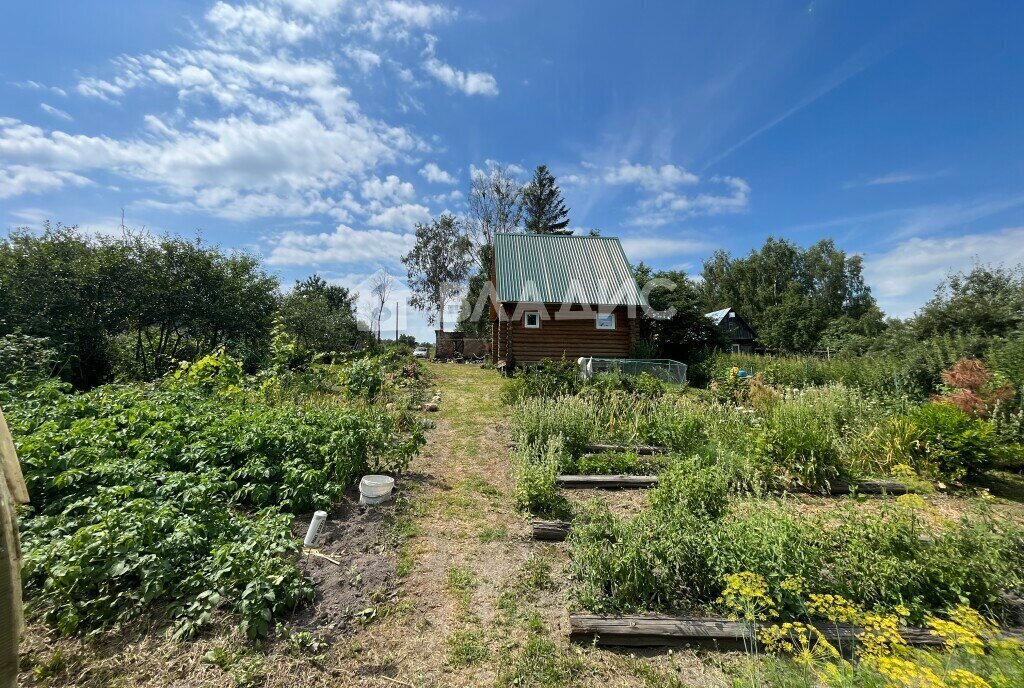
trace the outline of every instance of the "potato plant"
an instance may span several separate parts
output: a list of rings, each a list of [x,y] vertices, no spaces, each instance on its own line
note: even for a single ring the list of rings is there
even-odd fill
[[[0,388],[0,401],[8,414],[33,501],[22,519],[27,595],[31,609],[66,634],[105,627],[162,607],[173,617],[179,637],[198,632],[220,609],[236,613],[248,637],[266,636],[276,617],[311,597],[311,585],[301,577],[296,562],[297,541],[291,536],[293,514],[329,507],[365,472],[402,470],[424,440],[418,429],[403,422],[401,416],[363,405],[268,402],[236,360],[220,355],[207,358],[149,385],[107,385],[76,395],[56,380],[39,380],[30,388]]]

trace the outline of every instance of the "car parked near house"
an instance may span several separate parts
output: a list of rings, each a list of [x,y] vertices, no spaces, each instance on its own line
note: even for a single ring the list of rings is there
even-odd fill
[[[413,358],[428,358],[429,354],[427,347],[416,347],[413,352]]]

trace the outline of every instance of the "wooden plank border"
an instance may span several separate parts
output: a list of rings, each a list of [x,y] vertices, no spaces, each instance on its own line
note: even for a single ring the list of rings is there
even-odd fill
[[[573,642],[611,646],[636,647],[661,647],[692,646],[726,650],[744,649],[751,646],[751,628],[747,623],[721,618],[700,618],[647,615],[612,616],[588,614],[570,614],[570,638]],[[843,624],[821,624],[816,626],[826,639],[837,646],[852,647],[856,635],[861,629]],[[943,640],[926,629],[904,628],[900,632],[909,645],[923,647],[936,647],[943,645]]]
[[[569,489],[632,489],[651,488],[658,484],[658,476],[612,475],[559,475],[555,480],[558,487]]]

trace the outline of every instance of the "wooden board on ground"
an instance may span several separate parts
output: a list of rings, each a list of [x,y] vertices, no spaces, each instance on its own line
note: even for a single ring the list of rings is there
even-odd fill
[[[658,482],[658,476],[612,475],[561,475],[556,478],[556,485],[563,488],[574,489],[627,489],[648,488],[656,486]]]
[[[697,618],[643,615],[611,616],[573,613],[570,617],[570,639],[575,642],[611,646],[652,647],[693,646],[727,650],[749,648],[751,641],[750,629],[747,623],[718,618]],[[838,647],[851,647],[860,629],[844,624],[825,624],[818,627],[826,639]],[[943,640],[926,629],[903,628],[901,634],[909,645],[926,647],[943,645]]]
[[[909,487],[896,481],[882,480],[868,480],[857,483],[849,483],[839,480],[830,482],[828,491],[811,489],[795,484],[786,487],[780,491],[787,492],[837,496],[846,495],[853,493],[871,495],[890,495],[895,496],[907,494],[912,491]]]
[[[585,451],[592,453],[613,452],[632,452],[641,455],[650,455],[668,453],[669,447],[653,446],[634,446],[598,443],[589,444],[584,447]]]
[[[569,522],[558,520],[532,520],[531,525],[533,539],[545,541],[563,541],[567,539],[571,525]]]

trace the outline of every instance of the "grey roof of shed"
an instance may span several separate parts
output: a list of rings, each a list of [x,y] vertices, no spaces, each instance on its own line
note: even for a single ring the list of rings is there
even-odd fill
[[[495,260],[497,301],[502,302],[554,303],[578,303],[596,305],[620,305],[647,306],[647,301],[636,285],[635,278],[618,239],[614,237],[520,233],[497,233],[495,237]]]
[[[715,325],[719,325],[727,316],[732,309],[730,306],[725,308],[705,314],[705,317],[709,318]]]

